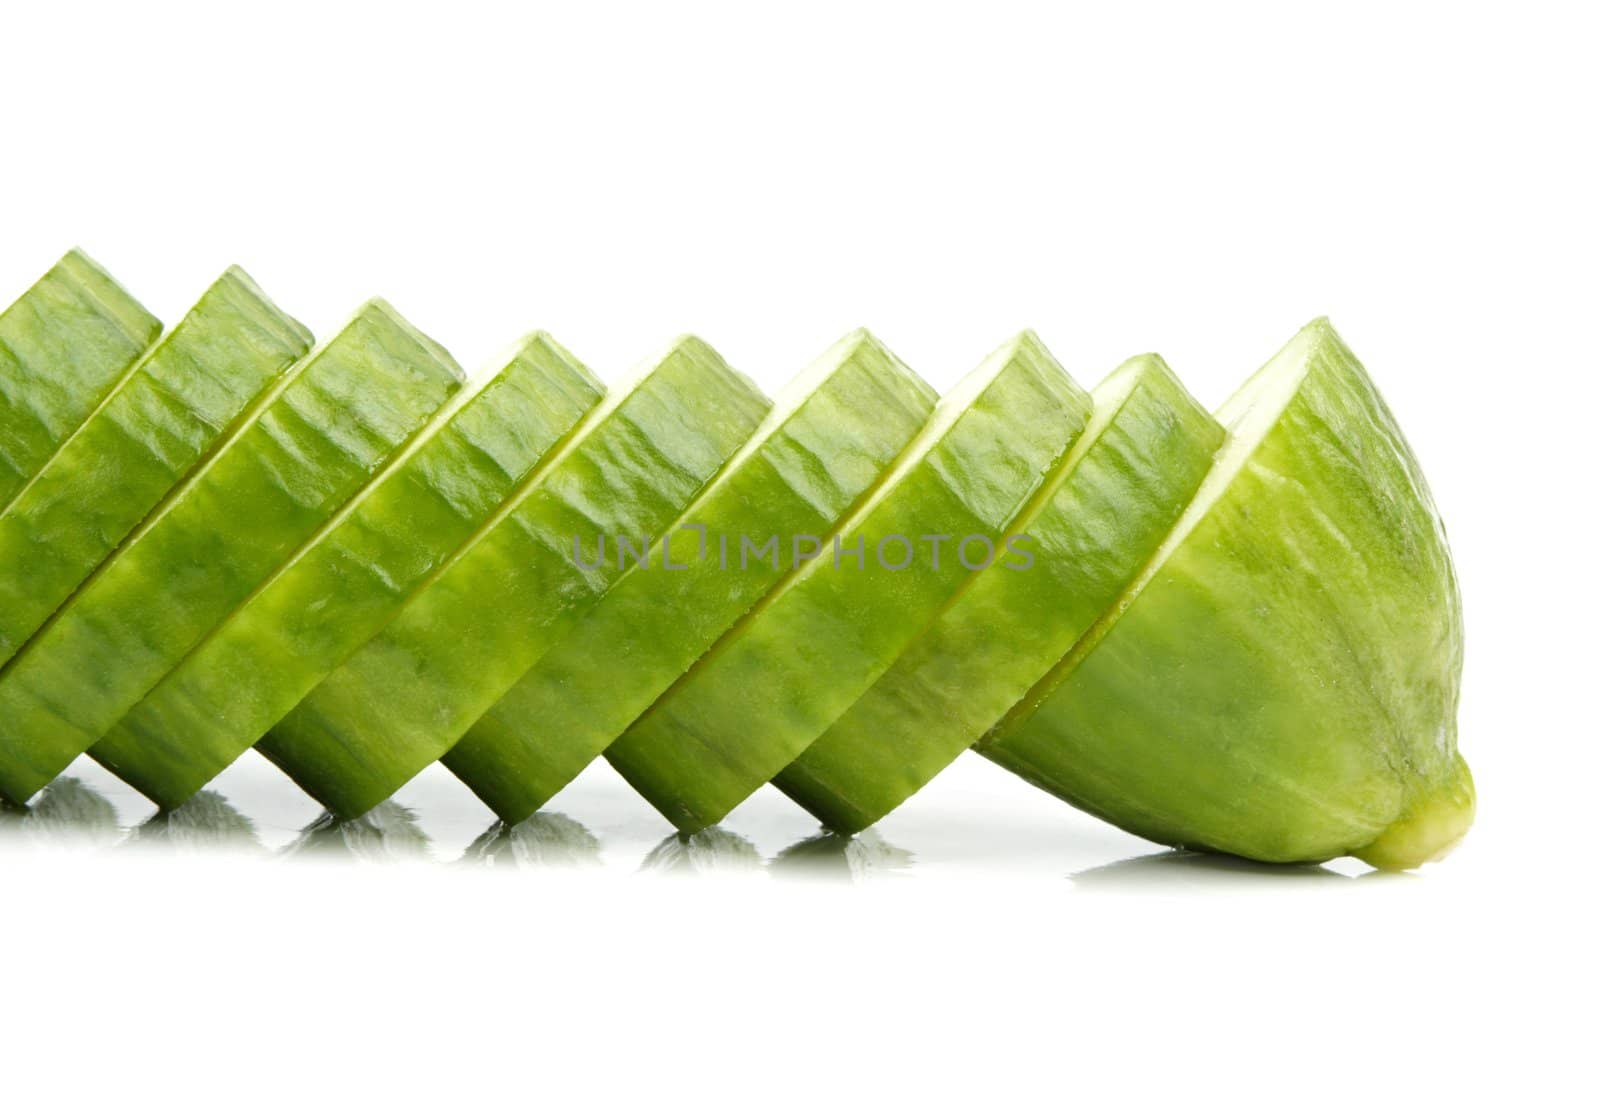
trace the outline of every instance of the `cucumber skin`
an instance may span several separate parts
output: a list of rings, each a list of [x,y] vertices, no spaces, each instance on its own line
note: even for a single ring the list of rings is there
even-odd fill
[[[363,309],[339,337],[301,361],[252,420],[149,519],[4,669],[0,669],[0,794],[20,804],[102,737],[149,688],[308,536],[460,383],[460,369],[389,310],[377,302]]]
[[[1221,851],[1271,862],[1315,861],[1357,853],[1436,800],[1459,812],[1463,779],[1470,823],[1470,780],[1454,746],[1462,635],[1459,595],[1442,528],[1414,457],[1363,368],[1324,320],[1296,336],[1309,346],[1310,368],[1299,389],[1234,480],[1103,634],[1092,633],[1075,663],[1046,681],[996,729],[979,751],[1025,779],[1131,832],[1162,843]]]
[[[600,754],[735,621],[777,582],[779,575],[762,567],[720,569],[715,546],[699,557],[699,532],[683,526],[703,524],[709,536],[733,533],[827,536],[834,523],[875,483],[925,420],[936,399],[931,389],[870,335],[859,331],[829,353],[844,352],[844,358],[799,406],[786,410],[782,427],[759,433],[683,515],[670,539],[672,570],[665,568],[664,545],[656,541],[648,568],[632,567],[544,658],[501,698],[442,759],[502,820],[514,825],[529,817]]]
[[[81,424],[160,333],[161,325],[100,267],[77,249],[64,256],[0,316],[0,507],[8,503],[33,477],[68,436]]]
[[[1029,536],[1033,566],[1020,570],[998,565],[976,575],[937,620],[822,736],[772,782],[834,833],[859,833],[896,808],[990,729],[1067,651],[1124,589],[1161,542],[1205,476],[1225,432],[1157,357],[1130,360],[1118,370],[1137,370],[1140,378],[1097,433],[1080,437],[1056,481],[1042,487],[1036,513],[1013,532]]]
[[[546,335],[526,339],[508,364],[470,398],[443,410],[435,431],[418,439],[360,497],[127,713],[95,749],[117,775],[165,809],[178,807],[247,750],[323,679],[395,616],[412,590],[471,536],[544,455],[576,426],[601,397],[599,380]]]
[[[919,564],[895,572],[877,567],[875,560],[857,572],[825,555],[792,575],[718,643],[607,750],[606,756],[627,781],[683,832],[710,827],[802,753],[887,667],[957,588],[965,571],[947,557],[939,570]],[[969,533],[996,536],[1069,447],[1089,417],[1089,400],[1031,334],[1009,345],[1007,363],[932,447],[909,463],[840,528],[846,543],[864,534],[868,551],[886,535],[950,534],[949,549]]]
[[[410,601],[392,623],[341,666],[258,743],[258,749],[337,816],[362,816],[449,750],[482,714],[542,656],[615,580],[613,570],[584,571],[573,562],[574,539],[593,546],[598,536],[659,537],[756,428],[770,405],[764,396],[700,340],[681,340],[645,378],[607,407]]]
[[[276,308],[236,266],[214,282],[184,319],[141,361],[0,514],[0,667],[5,663],[226,432],[268,385],[311,347],[310,332]]]

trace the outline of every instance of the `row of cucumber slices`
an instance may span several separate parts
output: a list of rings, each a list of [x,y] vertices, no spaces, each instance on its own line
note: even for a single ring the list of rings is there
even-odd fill
[[[359,817],[439,760],[508,823],[526,819],[600,755],[681,831],[710,827],[769,780],[835,832],[856,833],[888,814],[968,747],[1089,811],[1154,840],[1284,862],[1356,854],[1381,867],[1410,867],[1453,845],[1471,822],[1474,792],[1454,740],[1462,636],[1458,594],[1443,532],[1414,457],[1365,372],[1325,321],[1309,324],[1212,417],[1154,355],[1130,359],[1087,394],[1028,332],[1005,344],[942,398],[865,331],[843,338],[771,400],[700,340],[685,337],[611,390],[547,335],[531,335],[482,383],[471,387],[447,353],[378,301],[321,344],[234,268],[168,333],[98,266],[74,251],[0,316],[0,796],[23,804],[84,751],[164,808],[176,808],[253,747],[338,816]]]

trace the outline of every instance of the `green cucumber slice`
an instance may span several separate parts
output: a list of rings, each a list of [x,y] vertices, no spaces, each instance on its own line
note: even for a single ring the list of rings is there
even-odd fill
[[[758,426],[770,404],[746,378],[730,369],[710,347],[693,338],[679,341],[656,365],[609,395],[541,472],[528,481],[452,559],[428,578],[391,623],[328,677],[257,745],[259,749],[316,799],[342,818],[363,815],[448,751],[483,713],[562,637],[572,623],[598,601],[617,576],[611,568],[585,569],[575,559],[575,547],[624,536],[634,543],[662,534]]]
[[[621,774],[681,831],[698,831],[716,822],[803,752],[885,670],[959,587],[968,571],[955,557],[966,537],[989,537],[990,551],[976,562],[993,564],[996,538],[1066,452],[1089,418],[1090,402],[1030,332],[1005,345],[947,395],[883,482],[844,521],[835,536],[841,548],[858,542],[865,549],[858,570],[832,550],[792,571],[608,749],[606,755]],[[933,566],[929,542],[925,558],[896,569],[907,554],[898,540],[885,553],[883,545],[900,536],[912,550],[924,536],[948,536],[941,565]]]
[[[146,515],[226,433],[251,403],[312,344],[309,332],[274,306],[243,271],[235,267],[224,273],[203,295],[186,317],[133,368],[0,513],[0,666],[4,664]]]
[[[221,449],[161,505],[0,672],[0,795],[23,802],[105,734],[126,711],[361,485],[461,385],[461,372],[442,350],[416,332],[386,306],[376,302],[364,308],[336,338],[300,361]]]
[[[979,751],[1030,781],[1130,831],[1163,843],[1222,851],[1267,861],[1311,861],[1353,853],[1381,866],[1413,866],[1441,852],[1465,831],[1472,817],[1472,782],[1454,744],[1462,633],[1458,590],[1441,525],[1414,456],[1364,370],[1324,319],[1307,326],[1218,412],[1231,432],[1214,468],[1172,532],[1118,603],[992,732]]]
[[[0,315],[0,507],[10,501],[99,403],[158,335],[162,326],[83,252],[73,249]]]
[[[1024,570],[996,565],[969,578],[966,589],[845,714],[772,782],[836,833],[858,833],[892,811],[989,730],[1107,609],[1161,543],[1208,471],[1225,431],[1191,397],[1161,359],[1149,354],[1124,363],[1094,390],[1094,415],[1071,451],[1006,532],[1022,536],[1035,563]]]
[[[533,335],[487,385],[461,396],[223,623],[137,704],[94,749],[95,758],[162,807],[171,809],[187,800],[264,735],[324,678],[394,617],[411,591],[482,525],[501,501],[600,399],[602,387],[590,372],[547,336]]]
[[[823,539],[852,504],[875,484],[926,419],[936,399],[931,389],[863,330],[840,341],[786,387],[766,421],[641,564],[631,566],[596,605],[442,759],[501,818],[514,824],[530,816],[609,746],[705,649],[780,579],[775,568],[722,566],[721,536],[749,534],[759,542],[776,532],[791,552],[795,534]]]

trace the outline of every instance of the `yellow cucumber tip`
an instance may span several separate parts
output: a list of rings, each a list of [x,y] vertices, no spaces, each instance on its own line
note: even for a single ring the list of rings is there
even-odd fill
[[[1459,844],[1473,823],[1476,810],[1476,794],[1471,772],[1463,758],[1458,753],[1447,777],[1426,792],[1374,841],[1353,854],[1378,869],[1393,871],[1409,870],[1444,858]]]

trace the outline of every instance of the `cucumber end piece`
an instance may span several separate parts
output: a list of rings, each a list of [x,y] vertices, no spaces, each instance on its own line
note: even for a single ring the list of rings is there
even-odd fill
[[[1355,852],[1356,856],[1380,870],[1391,871],[1409,870],[1444,858],[1460,843],[1474,821],[1476,809],[1476,793],[1470,770],[1463,758],[1458,754],[1446,779],[1431,789],[1371,843]]]

